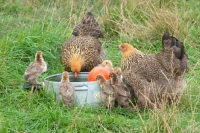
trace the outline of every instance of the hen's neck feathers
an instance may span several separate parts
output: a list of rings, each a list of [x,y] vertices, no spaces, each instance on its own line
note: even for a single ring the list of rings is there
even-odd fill
[[[81,68],[84,62],[83,61],[81,57],[79,56],[74,55],[70,60],[71,71],[74,72],[80,72],[81,70]]]
[[[122,59],[122,64],[121,62],[122,66],[121,69],[128,69],[129,70],[132,65],[130,64],[137,63],[138,63],[141,58],[143,58],[144,54],[140,51],[134,48],[130,48],[132,49],[128,49],[127,51],[123,52]]]

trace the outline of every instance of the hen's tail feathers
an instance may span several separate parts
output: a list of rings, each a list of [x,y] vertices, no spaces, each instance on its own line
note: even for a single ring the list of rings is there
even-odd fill
[[[164,40],[167,40],[171,38],[170,35],[170,33],[169,32],[165,32],[162,37],[162,45],[164,45]]]
[[[93,14],[90,12],[88,12],[86,16],[80,21],[82,22],[77,23],[74,29],[73,28],[73,32],[72,34],[76,36],[92,36],[96,38],[102,38],[104,37],[103,33],[104,34],[103,30],[101,30],[99,25],[94,18]]]
[[[170,33],[169,32],[165,32],[162,37],[162,45],[164,48],[164,40],[166,40],[170,39],[171,41],[170,47],[174,46],[180,49],[180,53],[177,54],[180,54],[179,59],[182,60],[185,54],[187,57],[188,59],[188,57],[185,51],[185,48],[182,42],[181,42],[176,38],[174,36],[170,36]]]

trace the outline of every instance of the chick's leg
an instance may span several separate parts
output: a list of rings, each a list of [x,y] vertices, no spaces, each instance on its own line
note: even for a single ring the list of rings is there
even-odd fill
[[[37,86],[39,82],[36,80],[32,83],[31,92],[32,93],[33,93],[37,90],[38,86]]]
[[[34,91],[34,84],[32,84],[31,89],[31,93],[35,92]]]

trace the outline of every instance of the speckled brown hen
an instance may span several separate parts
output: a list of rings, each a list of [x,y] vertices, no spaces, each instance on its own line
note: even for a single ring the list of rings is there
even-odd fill
[[[68,73],[69,72],[65,71],[62,73],[62,77],[61,82],[59,86],[59,92],[60,98],[64,105],[69,106],[67,107],[72,107],[74,103],[74,89],[72,85],[70,83]]]
[[[41,74],[47,70],[47,65],[43,58],[42,53],[41,51],[37,51],[35,55],[35,60],[29,64],[30,65],[26,68],[24,76],[24,79],[31,84],[32,84],[31,90],[32,94],[34,92],[34,88],[35,84],[37,86],[38,84],[42,84],[38,82],[37,79]]]
[[[103,103],[106,108],[110,109],[114,107],[116,94],[114,91],[114,89],[110,83],[106,81],[104,77],[100,75],[99,74],[96,78],[96,79],[100,86],[101,90],[101,98]]]
[[[187,58],[186,53],[181,60],[175,57],[174,49],[171,45],[173,40],[171,39],[166,39],[168,40],[163,40],[163,47],[161,51],[157,54],[143,55],[143,53],[138,50],[134,48],[129,44],[123,44],[118,46],[119,48],[122,52],[122,60],[121,64],[122,74],[126,82],[131,86],[134,91],[135,96],[137,99],[137,105],[141,107],[146,107],[150,108],[159,107],[158,103],[157,102],[159,99],[160,91],[164,91],[159,87],[159,83],[160,81],[163,86],[164,90],[167,89],[168,84],[171,79],[174,80],[172,89],[175,92],[179,89],[177,84],[181,82],[178,81],[183,79],[181,78],[180,78],[188,68],[187,63]]]
[[[116,100],[118,104],[118,106],[124,107],[128,108],[129,106],[130,108],[129,101],[131,97],[131,96],[130,92],[128,88],[126,88],[126,86],[122,84],[118,81],[118,79],[117,75],[113,72],[111,72],[109,76],[110,77],[111,85],[112,85],[114,89],[114,93],[115,91],[117,95],[116,98]]]
[[[73,72],[75,77],[77,77],[78,73],[81,72],[88,72],[94,68],[96,66],[101,63],[105,60],[105,54],[103,48],[101,47],[102,45],[98,38],[103,37],[103,32],[100,28],[99,25],[94,18],[92,14],[93,13],[88,12],[86,16],[82,19],[82,21],[78,23],[75,27],[73,31],[73,36],[62,45],[61,54],[61,62],[63,66],[65,71],[71,71]]]

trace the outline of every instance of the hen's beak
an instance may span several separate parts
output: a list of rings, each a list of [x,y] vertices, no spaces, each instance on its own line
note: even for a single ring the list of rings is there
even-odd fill
[[[78,74],[77,72],[74,72],[74,77],[77,78]]]

